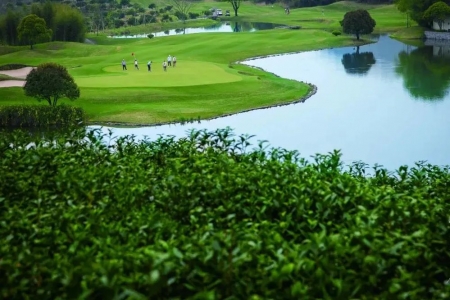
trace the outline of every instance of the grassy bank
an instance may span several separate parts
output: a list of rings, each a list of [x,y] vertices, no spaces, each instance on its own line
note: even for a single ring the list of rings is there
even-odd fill
[[[210,118],[256,108],[287,103],[301,99],[310,91],[309,86],[299,82],[279,78],[271,74],[233,63],[250,57],[323,48],[354,45],[353,37],[345,36],[333,37],[328,30],[334,29],[347,10],[364,7],[368,8],[377,22],[378,30],[390,30],[401,26],[400,13],[392,6],[368,6],[345,2],[323,7],[293,10],[287,17],[280,6],[263,6],[244,3],[240,11],[241,19],[263,21],[300,26],[309,30],[290,30],[282,29],[253,32],[196,34],[149,39],[110,39],[106,35],[88,36],[98,44],[54,43],[38,45],[34,51],[21,48],[0,56],[0,65],[12,62],[33,65],[51,61],[65,65],[81,88],[81,97],[73,104],[83,108],[92,122],[129,122],[143,124],[151,124],[185,119]],[[24,96],[20,88],[0,89],[0,105],[29,104],[34,101]],[[177,56],[179,65],[163,73],[161,64],[169,54]],[[131,53],[135,54],[140,63],[140,71],[133,70]],[[128,72],[121,71],[121,59],[128,60]],[[152,73],[147,72],[145,64],[149,60],[153,61]],[[226,3],[214,3],[218,7],[226,9]],[[211,3],[199,4],[210,8]]]

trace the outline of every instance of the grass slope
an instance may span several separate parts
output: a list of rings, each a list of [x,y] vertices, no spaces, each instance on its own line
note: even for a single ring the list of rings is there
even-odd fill
[[[353,38],[347,36],[333,37],[326,29],[331,29],[348,9],[367,7],[382,29],[388,30],[400,24],[398,20],[399,14],[393,6],[372,6],[343,2],[324,7],[292,10],[291,15],[286,16],[280,6],[262,6],[244,3],[240,11],[243,16],[278,23],[296,23],[300,20],[311,20],[311,22],[301,22],[302,27],[306,24],[319,29],[301,30],[290,30],[282,29],[254,32],[197,34],[148,39],[110,39],[103,35],[89,37],[98,44],[54,43],[37,45],[34,51],[18,47],[15,53],[9,47],[5,54],[0,56],[0,65],[12,62],[33,65],[51,61],[65,65],[81,88],[81,97],[73,104],[85,109],[91,122],[128,122],[144,124],[159,123],[186,119],[209,118],[266,106],[287,103],[300,99],[308,93],[310,87],[300,82],[283,79],[268,73],[241,65],[232,64],[233,62],[256,56],[342,46],[354,44]],[[25,97],[21,88],[0,89],[0,105],[37,103],[32,99]],[[177,56],[178,66],[163,74],[161,64],[168,54]],[[133,70],[131,53],[135,53],[140,63],[141,71]],[[122,72],[120,63],[123,58],[128,61],[128,72]],[[147,73],[145,63],[152,59],[154,73]],[[317,19],[317,14],[322,14],[323,9],[326,21]],[[213,3],[217,7],[226,9],[226,3]],[[212,6],[207,1],[196,5]]]

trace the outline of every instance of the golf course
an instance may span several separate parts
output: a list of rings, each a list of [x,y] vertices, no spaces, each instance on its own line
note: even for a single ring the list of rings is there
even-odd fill
[[[264,71],[246,66],[238,62],[254,57],[367,43],[368,39],[363,39],[357,42],[353,36],[344,35],[334,36],[331,31],[340,29],[339,22],[347,11],[360,8],[367,9],[376,23],[375,32],[397,32],[400,38],[403,32],[408,32],[421,30],[413,27],[405,31],[405,16],[393,5],[369,5],[352,2],[338,2],[328,6],[296,9],[292,9],[290,14],[286,15],[281,5],[257,5],[244,2],[239,11],[239,17],[228,17],[229,21],[268,22],[302,27],[298,30],[284,29],[263,30],[254,32],[210,33],[171,36],[149,39],[115,39],[107,37],[110,31],[87,35],[91,43],[75,43],[53,42],[36,45],[32,51],[26,46],[20,47],[0,46],[0,65],[17,64],[36,66],[45,62],[54,62],[65,66],[80,88],[81,97],[70,104],[83,108],[87,114],[90,123],[115,123],[147,125],[194,119],[207,119],[265,107],[292,103],[305,98],[312,91],[312,85],[278,77]],[[21,87],[0,88],[0,106],[23,104],[45,105],[25,95]],[[226,10],[232,6],[225,2],[203,2],[196,5],[201,9],[216,7]],[[169,55],[177,56],[177,67],[169,67],[165,73],[161,64]],[[129,27],[133,31],[147,32],[152,29],[141,26]],[[124,58],[129,69],[123,72],[121,62]],[[133,64],[135,57],[139,63],[140,70],[135,69]],[[177,29],[181,23],[164,23]],[[147,61],[152,61],[152,71],[147,71]],[[60,103],[69,103],[64,98]]]

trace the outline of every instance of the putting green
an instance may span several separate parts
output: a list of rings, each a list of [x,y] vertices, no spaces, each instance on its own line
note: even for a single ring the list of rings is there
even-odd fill
[[[108,66],[102,69],[103,73],[93,76],[79,76],[75,77],[76,83],[82,87],[161,87],[187,86],[202,85],[234,82],[242,80],[242,77],[235,71],[226,66],[207,62],[193,61],[187,61],[177,62],[177,67],[167,67],[167,71],[163,72],[162,62],[154,62],[152,64],[152,70],[148,73],[146,62],[141,62],[139,66],[140,70],[136,70],[133,64],[129,62],[127,71],[123,71],[120,62],[116,65],[112,66]]]

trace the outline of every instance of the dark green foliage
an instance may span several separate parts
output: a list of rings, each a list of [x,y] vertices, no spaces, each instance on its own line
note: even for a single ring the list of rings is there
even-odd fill
[[[438,24],[441,31],[442,30],[443,24],[446,18],[450,17],[450,8],[445,2],[439,1],[430,6],[424,13],[423,18],[429,22],[431,23],[435,20]]]
[[[61,127],[61,126],[65,127],[77,125],[85,121],[85,116],[84,112],[81,108],[70,106],[62,105],[54,107],[50,106],[33,105],[27,106],[10,106],[0,107],[0,127],[6,127],[10,128],[21,127],[55,127],[53,126]]]
[[[449,297],[450,287],[444,283],[450,276],[449,256],[450,242],[449,216],[450,180],[449,169],[419,163],[413,168],[402,167],[393,174],[377,166],[369,177],[365,164],[357,163],[345,172],[338,152],[315,156],[313,164],[300,159],[298,153],[279,149],[268,150],[262,142],[255,150],[250,150],[248,137],[232,137],[230,131],[220,130],[216,132],[192,132],[189,137],[178,140],[172,137],[136,143],[131,137],[111,141],[109,135],[99,140],[94,133],[34,141],[36,147],[29,150],[30,137],[0,136],[0,258],[0,297],[6,299],[317,299],[445,299]]]
[[[197,13],[190,12],[189,15],[189,19],[198,19],[196,18],[200,17],[200,15],[201,14]]]
[[[151,39],[152,38],[154,37],[154,34],[148,34],[147,37]]]
[[[343,29],[343,32],[349,34],[355,34],[358,41],[361,34],[368,34],[372,33],[374,28],[376,24],[375,20],[372,18],[367,10],[360,9],[353,11],[348,12],[344,15],[344,19],[340,23]]]
[[[33,49],[33,45],[40,42],[46,42],[50,41],[52,34],[52,30],[49,30],[46,25],[45,20],[33,14],[30,14],[23,18],[20,23],[18,27],[18,36],[20,41],[24,42],[29,45],[31,49]]]
[[[39,101],[46,100],[50,106],[57,106],[57,101],[61,98],[67,98],[73,101],[80,97],[80,91],[74,80],[65,67],[54,63],[44,63],[35,68],[27,75],[24,90],[26,95],[35,98]]]
[[[17,45],[19,41],[18,36],[17,28],[19,25],[21,17],[19,13],[9,10],[6,15],[0,18],[0,31],[2,31],[2,38],[4,42],[9,45]]]
[[[10,70],[14,70],[26,67],[28,67],[27,65],[19,64],[9,64],[5,65],[1,65],[0,67],[0,71]]]
[[[334,36],[338,36],[342,34],[341,31],[337,30],[333,30],[332,33]]]

